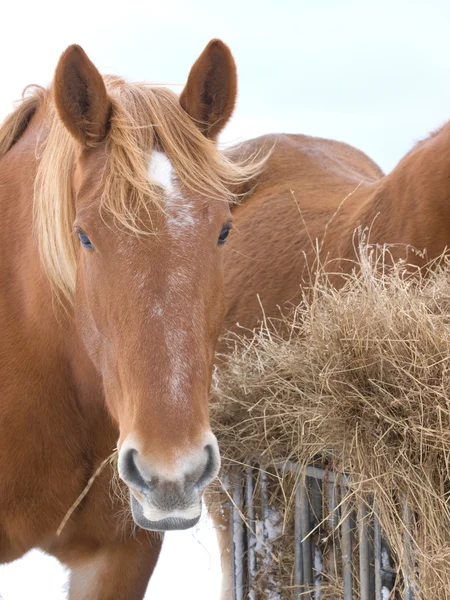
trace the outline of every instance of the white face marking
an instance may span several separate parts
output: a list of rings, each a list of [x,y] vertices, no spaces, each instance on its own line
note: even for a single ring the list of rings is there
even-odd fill
[[[167,197],[168,219],[171,233],[175,238],[179,237],[185,228],[193,227],[197,222],[194,216],[193,204],[180,195],[177,189],[175,179],[175,171],[170,161],[165,153],[160,151],[153,150],[148,172],[151,180],[161,185],[165,191]]]
[[[173,178],[175,174],[172,164],[164,152],[154,150],[152,153],[151,159],[148,171],[150,179],[161,185],[164,189],[167,195],[169,196],[174,193]]]
[[[189,399],[187,393],[189,389],[188,384],[190,365],[190,349],[189,338],[184,332],[174,329],[166,330],[166,343],[170,364],[170,376],[169,385],[170,399],[171,403],[179,405],[181,407],[187,405]]]
[[[170,401],[180,405],[186,404],[188,401],[187,393],[189,389],[188,384],[188,380],[192,357],[191,347],[193,342],[192,338],[183,330],[183,326],[175,322],[168,321],[164,326],[165,342],[170,363]],[[168,275],[167,284],[167,297],[169,304],[176,305],[180,296],[184,294],[184,290],[189,289],[188,285],[189,281],[189,273],[180,267],[177,272],[173,272]]]
[[[175,238],[179,237],[182,232],[187,229],[191,230],[196,225],[197,221],[194,215],[192,203],[181,198],[177,193],[168,206],[170,207],[169,223],[172,234]]]

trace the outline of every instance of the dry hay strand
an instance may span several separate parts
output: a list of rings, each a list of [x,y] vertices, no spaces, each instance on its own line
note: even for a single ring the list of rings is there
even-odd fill
[[[117,461],[118,451],[114,450],[108,457],[103,460],[95,470],[80,494],[75,500],[66,513],[56,532],[56,536],[59,537],[63,531],[71,517],[87,495],[95,482],[108,464],[111,468],[111,483],[114,494],[121,500],[123,499],[122,489],[118,478],[117,467]]]
[[[281,458],[297,462],[301,466],[317,464],[349,476],[349,499],[356,507],[362,501],[375,503],[384,534],[389,541],[397,569],[396,588],[390,598],[405,598],[405,574],[411,569],[416,599],[450,599],[450,513],[448,504],[450,447],[450,290],[449,257],[444,255],[422,270],[393,259],[390,248],[374,248],[360,242],[358,263],[352,273],[342,276],[343,287],[334,288],[325,269],[319,269],[313,284],[304,290],[303,300],[290,317],[278,322],[265,322],[255,334],[229,337],[235,349],[224,358],[215,378],[215,394],[220,400],[212,405],[213,423],[221,448],[225,473],[257,461],[269,475],[271,502],[280,515],[282,532],[271,548],[280,559],[273,567],[278,597],[289,598],[293,587],[293,505],[297,479],[270,466]],[[403,506],[406,501],[411,514],[411,556],[406,556],[404,543],[405,527]],[[321,597],[342,597],[339,568],[335,578],[324,587]],[[321,528],[320,536],[326,560],[326,544],[333,532]],[[328,522],[328,507],[323,506],[322,523]],[[262,587],[262,598],[271,597],[266,583]]]

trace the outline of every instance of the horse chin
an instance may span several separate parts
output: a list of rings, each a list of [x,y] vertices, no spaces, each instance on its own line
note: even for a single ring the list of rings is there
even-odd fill
[[[144,509],[137,499],[131,493],[131,506],[133,519],[138,526],[146,530],[163,532],[167,531],[188,529],[194,526],[199,522],[201,514],[201,505],[200,507],[198,516],[189,519],[185,519],[179,516],[169,516],[157,521],[149,520],[144,514]]]

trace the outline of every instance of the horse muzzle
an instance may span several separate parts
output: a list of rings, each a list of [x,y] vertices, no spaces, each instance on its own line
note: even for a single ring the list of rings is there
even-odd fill
[[[201,515],[201,501],[202,493],[207,486],[217,476],[220,466],[220,457],[216,439],[211,433],[206,443],[177,462],[177,468],[163,469],[149,459],[144,459],[134,444],[125,441],[119,453],[118,467],[120,476],[130,489],[132,515],[136,524],[145,529],[156,531],[181,530],[190,528],[197,524]]]
[[[165,513],[151,506],[144,503],[140,503],[131,491],[131,506],[133,519],[137,525],[144,529],[163,532],[173,530],[183,530],[188,529],[196,525],[199,521],[201,514],[201,501],[185,510],[177,510]]]

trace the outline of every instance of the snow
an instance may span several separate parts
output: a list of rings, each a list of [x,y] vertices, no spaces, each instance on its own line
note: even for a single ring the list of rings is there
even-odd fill
[[[314,548],[314,581],[315,589],[314,596],[315,600],[320,600],[321,596],[322,579],[323,565],[323,558],[322,553],[316,545]]]
[[[384,586],[382,588],[382,600],[389,600],[390,596],[390,592],[388,588]]]
[[[268,600],[281,600],[281,596],[278,590],[278,586],[271,573],[273,570],[273,560],[271,555],[275,553],[273,543],[282,533],[282,520],[280,512],[276,509],[266,505],[264,513],[264,520],[256,520],[255,525],[256,543],[254,543],[255,552],[263,559],[258,562],[258,571],[265,574],[266,587],[264,590]]]

